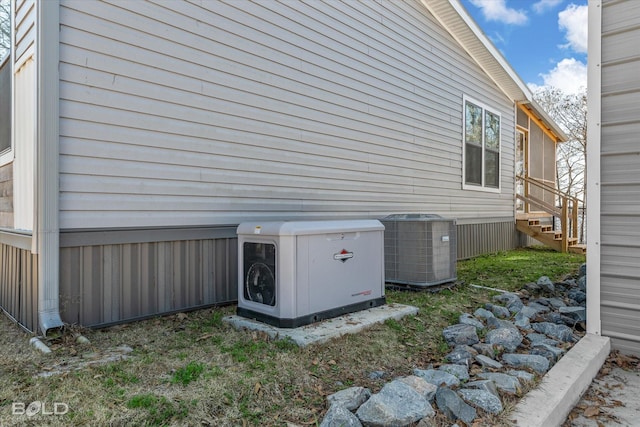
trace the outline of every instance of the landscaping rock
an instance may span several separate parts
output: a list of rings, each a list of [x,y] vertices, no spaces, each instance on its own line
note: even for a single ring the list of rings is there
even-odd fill
[[[537,332],[542,333],[557,339],[564,342],[574,342],[573,332],[571,328],[565,325],[561,325],[553,323],[547,322],[541,322],[532,324],[532,328]]]
[[[457,345],[452,352],[446,355],[445,359],[452,363],[457,364],[469,366],[471,362],[478,353],[475,349],[469,346],[465,345]]]
[[[451,346],[462,344],[467,345],[472,345],[479,342],[479,339],[476,332],[476,328],[474,326],[465,324],[456,324],[448,327],[443,330],[443,335],[447,343]]]
[[[582,307],[559,307],[559,313],[568,317],[572,319],[577,322],[581,322],[586,321],[586,308]]]
[[[362,425],[358,417],[345,407],[339,404],[332,404],[326,414],[320,426],[321,427],[361,427]]]
[[[540,333],[531,333],[526,335],[526,338],[530,341],[532,346],[536,345],[537,344],[546,344],[554,346],[560,343],[559,342],[559,341],[549,338],[545,335]]]
[[[539,302],[531,302],[525,307],[529,307],[529,308],[534,310],[534,316],[528,316],[528,317],[532,318],[536,315],[548,312],[551,310],[548,306],[544,305]]]
[[[562,300],[562,299],[555,297],[551,298],[549,298],[549,301],[552,307],[557,309],[562,307],[566,307],[566,305]]]
[[[493,313],[483,308],[478,308],[474,313],[475,317],[487,320],[495,317]]]
[[[584,291],[577,289],[573,289],[568,292],[567,297],[575,301],[579,304],[583,304],[586,300],[586,294]]]
[[[508,320],[500,319],[498,319],[494,317],[487,320],[487,325],[489,329],[510,328],[516,330],[517,330],[517,328],[514,323]]]
[[[383,371],[377,370],[379,371],[373,371],[368,375],[369,379],[374,380],[382,379],[387,374]]]
[[[500,369],[504,366],[503,365],[497,361],[489,357],[482,355],[478,355],[474,357],[482,366],[486,368]]]
[[[446,372],[458,378],[461,382],[468,381],[470,379],[467,367],[462,365],[456,364],[444,364],[439,367],[438,370]]]
[[[520,312],[518,312],[515,317],[515,323],[514,321],[515,326],[516,326],[523,329],[529,329],[530,327],[530,318],[524,315]]]
[[[533,355],[540,355],[545,357],[550,361],[548,362],[555,363],[563,355],[565,351],[559,348],[546,344],[537,344],[531,348],[529,353]]]
[[[438,407],[450,420],[454,421],[458,419],[462,420],[466,424],[471,425],[476,416],[476,410],[467,404],[453,391],[447,388],[440,387],[436,394],[436,402]]]
[[[402,426],[411,424],[416,422],[423,418],[434,414],[434,410],[425,398],[410,386],[398,380],[394,380],[383,387],[379,393],[375,394],[357,410],[356,414],[362,423],[367,426]]]
[[[586,276],[587,272],[587,267],[586,263],[583,263],[579,268],[578,274],[580,278]]]
[[[493,313],[495,317],[500,318],[506,318],[510,317],[510,311],[505,307],[497,305],[495,305],[487,303],[486,305],[485,303],[485,308]]]
[[[550,293],[551,293],[555,292],[555,288],[554,284],[550,279],[549,277],[545,276],[541,276],[537,281],[536,285],[537,284],[543,292]]]
[[[490,344],[484,343],[477,343],[471,347],[479,353],[477,354],[481,354],[485,356],[493,359],[495,356],[494,346]]]
[[[489,413],[498,414],[503,411],[503,407],[499,397],[485,390],[473,389],[462,389],[457,393],[465,400],[471,403]]]
[[[520,368],[531,369],[537,372],[542,374],[546,373],[549,369],[549,361],[544,357],[539,355],[515,354],[511,353],[507,353],[502,356],[503,362],[507,364],[516,368]]]
[[[580,291],[586,292],[586,287],[587,283],[586,276],[583,276],[579,278],[576,283]]]
[[[465,384],[466,388],[483,390],[491,393],[498,397],[499,397],[499,393],[494,381],[488,379],[484,380],[471,381]]]
[[[459,316],[459,323],[462,324],[466,324],[471,325],[476,327],[476,329],[481,330],[485,328],[484,324],[479,320],[471,315],[467,313],[464,313]]]
[[[516,377],[522,381],[532,381],[536,378],[535,377],[534,375],[528,372],[520,370],[509,370],[504,373]]]
[[[490,380],[495,383],[496,387],[500,390],[510,393],[515,394],[521,390],[521,386],[519,381],[516,377],[503,373],[495,373],[483,372],[477,376],[481,378],[486,380]]]
[[[519,331],[514,328],[500,328],[498,329],[494,329],[488,332],[485,339],[487,343],[495,345],[500,345],[504,347],[507,351],[511,352],[515,351],[522,342],[523,338]]]
[[[408,385],[418,392],[421,395],[429,402],[433,402],[438,386],[428,382],[423,378],[413,375],[405,377],[399,378],[398,380]]]
[[[434,385],[439,386],[443,385],[450,387],[455,386],[459,386],[460,382],[457,377],[447,372],[438,370],[431,369],[425,370],[418,369],[414,369],[414,375],[415,375],[424,379],[428,382]]]
[[[360,387],[350,387],[327,396],[327,400],[330,406],[333,405],[337,405],[342,406],[351,411],[355,410],[366,401],[370,398],[371,394],[370,390],[368,388]]]

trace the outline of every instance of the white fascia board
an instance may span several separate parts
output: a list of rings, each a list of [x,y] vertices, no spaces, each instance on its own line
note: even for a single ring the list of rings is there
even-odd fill
[[[602,7],[601,0],[589,0],[588,5],[588,43],[587,120],[589,124],[587,131],[587,199],[588,203],[587,214],[587,272],[587,333],[601,335],[600,303],[601,265],[601,234],[600,230],[601,216],[601,193],[600,189],[601,167],[600,163],[601,141],[601,48],[602,22]]]

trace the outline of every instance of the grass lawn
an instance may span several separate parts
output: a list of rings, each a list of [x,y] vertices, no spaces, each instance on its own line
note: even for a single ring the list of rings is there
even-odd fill
[[[30,337],[0,314],[0,426],[23,425],[143,425],[286,426],[288,422],[300,425],[318,425],[326,411],[326,396],[343,388],[355,385],[369,387],[374,393],[395,376],[410,375],[414,368],[425,368],[431,363],[441,363],[448,349],[441,334],[442,328],[456,322],[460,313],[473,311],[489,300],[496,292],[470,284],[515,291],[543,274],[557,280],[576,272],[585,256],[559,253],[546,249],[537,248],[508,251],[458,262],[458,286],[437,293],[387,290],[387,301],[418,306],[419,314],[399,321],[388,321],[355,335],[344,336],[328,343],[301,348],[287,341],[270,340],[260,333],[236,331],[221,320],[224,316],[234,314],[235,306],[207,309],[98,330],[74,330],[49,343],[53,353],[45,355],[27,345]],[[44,377],[37,376],[54,368],[90,360],[122,344],[133,348],[127,359]],[[43,401],[45,410],[52,413],[56,402],[68,405],[68,412],[61,414],[13,415],[14,409],[35,401]],[[90,345],[76,344],[72,333],[81,333],[91,341]],[[369,379],[369,373],[380,370],[385,372],[384,379]]]

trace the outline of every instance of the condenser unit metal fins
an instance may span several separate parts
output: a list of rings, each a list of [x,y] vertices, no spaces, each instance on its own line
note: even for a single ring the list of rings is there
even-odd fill
[[[433,286],[455,281],[457,277],[456,263],[457,255],[456,223],[454,219],[446,219],[434,214],[396,214],[388,216],[381,220],[385,228],[384,244],[385,256],[385,281],[389,283],[421,287]]]

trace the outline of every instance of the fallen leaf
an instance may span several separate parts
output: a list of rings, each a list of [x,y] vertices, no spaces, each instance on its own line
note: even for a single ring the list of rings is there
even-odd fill
[[[337,362],[336,361],[332,359],[333,360],[329,360],[328,363],[327,361],[328,365],[336,365]]]
[[[261,386],[260,382],[257,382],[254,387],[254,394],[258,394],[260,391],[262,387]]]
[[[196,339],[197,342],[210,338],[214,336],[214,334],[206,334]]]
[[[176,313],[176,318],[181,321],[186,320],[188,318],[187,314],[183,313],[178,313],[177,315]]]
[[[600,408],[596,406],[591,406],[587,408],[586,408],[584,412],[584,416],[589,418],[597,416],[600,412]]]

